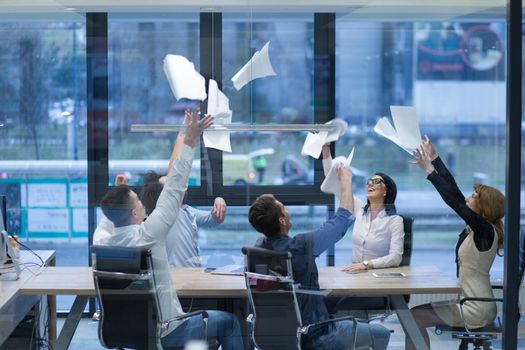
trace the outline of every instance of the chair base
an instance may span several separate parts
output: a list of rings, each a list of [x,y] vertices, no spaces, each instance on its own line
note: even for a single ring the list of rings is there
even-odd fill
[[[460,339],[461,339],[461,342],[459,346],[458,350],[468,350],[468,344],[473,344],[474,346],[474,350],[492,350],[492,339],[481,339],[465,338],[455,337],[453,334],[453,338]]]

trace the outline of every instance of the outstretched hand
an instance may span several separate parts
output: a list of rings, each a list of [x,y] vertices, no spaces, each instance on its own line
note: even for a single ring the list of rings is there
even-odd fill
[[[224,199],[220,197],[217,197],[214,202],[214,205],[212,209],[211,213],[214,218],[218,223],[222,223],[224,220],[227,208],[227,207],[226,203]]]
[[[421,146],[424,150],[432,162],[433,161],[438,157],[438,155],[434,146],[431,141],[427,135],[425,135],[425,139],[422,144]]]
[[[115,185],[118,186],[123,185],[127,185],[127,178],[125,174],[119,174],[116,176]]]
[[[428,174],[430,174],[434,171],[434,167],[432,163],[432,160],[429,154],[425,149],[423,145],[421,145],[416,151],[411,162],[418,165],[420,168]]]
[[[187,124],[187,128],[185,133],[184,142],[187,145],[193,148],[195,147],[195,143],[197,138],[199,138],[203,131],[211,125],[212,125],[214,121],[214,117],[210,115],[206,115],[203,119],[199,119],[199,115],[197,112],[193,112],[185,111],[185,121]]]

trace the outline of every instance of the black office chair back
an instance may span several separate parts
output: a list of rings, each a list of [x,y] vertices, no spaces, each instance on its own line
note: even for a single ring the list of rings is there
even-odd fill
[[[402,260],[399,266],[409,266],[410,264],[412,252],[413,234],[413,224],[414,218],[407,216],[402,216],[403,220],[404,234],[404,238],[403,251]]]
[[[99,339],[102,345],[109,348],[152,349],[157,348],[160,336],[157,293],[153,276],[152,261],[150,246],[136,247],[92,246],[92,253],[93,273],[97,297],[101,307],[101,315],[99,325]]]
[[[245,256],[246,280],[249,302],[252,310],[251,327],[251,335],[256,347],[261,350],[272,349],[298,349],[301,340],[297,331],[302,324],[301,317],[293,285],[293,276],[291,268],[291,254],[287,252],[278,252],[260,248],[248,247],[243,247],[242,251]],[[284,277],[288,282],[279,281],[279,277]]]

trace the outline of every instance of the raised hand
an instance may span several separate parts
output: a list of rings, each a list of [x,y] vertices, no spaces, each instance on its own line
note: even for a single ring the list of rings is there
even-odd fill
[[[337,170],[337,176],[340,183],[340,200],[339,207],[347,210],[351,212],[355,211],[354,210],[354,200],[352,186],[352,172],[350,168],[341,165]]]
[[[429,154],[422,145],[416,151],[416,152],[413,156],[413,158],[412,163],[416,164],[424,171],[428,174],[430,174],[434,171],[434,167],[432,163],[432,160]]]
[[[200,119],[198,114],[194,112],[189,112],[185,113],[185,117],[187,120],[187,127],[184,139],[184,143],[189,146],[193,148],[195,147],[196,139],[199,138],[203,131],[214,123],[214,118],[210,115],[205,116],[204,118]]]
[[[214,205],[211,213],[214,218],[218,223],[222,223],[224,220],[227,208],[227,207],[226,203],[224,199],[220,197],[217,197],[214,202]]]
[[[322,153],[323,159],[326,159],[331,157],[330,147],[330,143],[325,143],[322,147]]]
[[[125,174],[119,174],[116,176],[115,185],[118,186],[123,185],[127,185],[127,178]]]
[[[427,154],[431,161],[435,160],[438,156],[434,146],[431,141],[428,137],[429,136],[425,135],[425,139],[422,144],[421,146]]]

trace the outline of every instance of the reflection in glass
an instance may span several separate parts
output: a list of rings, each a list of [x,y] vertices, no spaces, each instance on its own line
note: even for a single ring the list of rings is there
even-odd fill
[[[224,13],[223,18],[223,90],[230,100],[230,107],[233,111],[233,122],[260,124],[272,123],[289,124],[310,124],[314,122],[313,111],[313,14],[287,16],[272,14],[254,14],[246,15]],[[313,183],[313,160],[299,155],[307,133],[247,132],[231,133],[231,141],[234,154],[248,158],[250,163],[243,168],[243,174],[251,167],[256,174],[245,182],[252,185],[304,185]],[[254,53],[262,48],[269,41],[269,56],[271,64],[277,75],[253,80],[238,91],[233,86],[231,79],[245,63],[249,61]],[[225,179],[232,178],[231,171],[239,171],[227,165],[226,154],[224,158],[224,185],[237,184]]]

